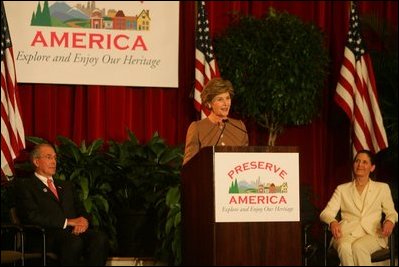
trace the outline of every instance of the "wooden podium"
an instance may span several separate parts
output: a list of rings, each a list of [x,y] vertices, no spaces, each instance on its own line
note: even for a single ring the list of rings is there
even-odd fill
[[[288,222],[229,222],[217,223],[215,219],[214,158],[215,152],[243,152],[247,153],[258,152],[297,152],[297,147],[205,147],[182,168],[182,249],[183,265],[200,265],[204,266],[233,265],[247,265],[300,266],[302,262],[301,226],[300,221]]]

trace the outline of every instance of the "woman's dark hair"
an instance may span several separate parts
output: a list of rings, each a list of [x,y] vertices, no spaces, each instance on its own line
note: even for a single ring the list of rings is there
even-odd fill
[[[362,150],[358,151],[355,157],[354,158],[353,160],[354,162],[359,154],[364,154],[368,155],[368,156],[370,160],[372,165],[375,165],[375,157],[373,153],[369,150],[363,149],[365,150]]]
[[[353,160],[354,163],[357,158],[359,154],[366,154],[369,158],[372,165],[375,165],[375,155],[369,150],[363,149],[365,150],[359,150]],[[375,168],[374,171],[370,172],[370,175],[369,173],[371,179],[375,180],[375,172],[374,174]]]

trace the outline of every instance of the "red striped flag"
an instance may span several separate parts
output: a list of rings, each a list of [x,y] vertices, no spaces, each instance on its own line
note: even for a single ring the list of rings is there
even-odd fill
[[[345,112],[351,121],[352,125],[351,139],[353,152],[354,156],[358,150],[367,149],[375,153],[383,149],[388,147],[386,134],[378,102],[378,98],[374,75],[370,56],[366,51],[364,40],[361,35],[359,14],[357,8],[356,3],[352,2],[350,18],[350,23],[347,43],[345,48],[343,64],[342,65],[334,99],[337,103]]]
[[[196,57],[195,66],[195,74],[194,103],[195,109],[199,112],[201,112],[201,119],[209,115],[209,111],[206,107],[202,106],[202,102],[200,96],[203,89],[209,80],[215,77],[219,77],[220,75],[214,53],[209,30],[209,23],[205,7],[205,2],[201,0],[198,6],[197,24],[196,33],[196,46],[195,59]]]
[[[18,156],[20,151],[25,148],[25,140],[23,124],[22,122],[20,108],[18,90],[16,80],[13,51],[3,2],[2,1],[1,12],[1,17],[2,21],[1,30],[1,92],[1,171],[2,177],[7,176],[12,176],[14,171],[13,164],[13,160]]]

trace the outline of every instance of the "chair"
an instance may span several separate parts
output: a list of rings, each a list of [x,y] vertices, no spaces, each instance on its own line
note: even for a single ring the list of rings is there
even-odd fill
[[[339,259],[337,251],[330,245],[330,241],[333,236],[329,230],[329,225],[324,224],[323,229],[324,227],[324,266],[339,266]],[[375,252],[371,255],[371,261],[372,263],[384,261],[390,259],[390,266],[395,266],[395,244],[394,239],[396,227],[395,224],[395,229],[388,239],[388,247],[379,250]]]
[[[24,260],[42,259],[42,265],[46,267],[48,259],[56,261],[58,260],[58,256],[51,252],[47,252],[46,241],[46,230],[42,227],[35,225],[22,224],[19,219],[15,207],[10,209],[10,217],[12,225],[17,226],[22,230],[23,234],[20,243],[21,248],[24,252]],[[37,247],[37,245],[41,245],[39,251],[35,250],[32,250],[32,247]],[[35,241],[33,245],[31,242],[32,240]],[[39,243],[35,242],[39,239]]]
[[[24,247],[19,245],[20,240],[23,240],[23,229],[17,225],[9,224],[1,224],[1,264],[11,264],[11,263],[20,265],[24,267]]]
[[[310,241],[309,234],[309,229],[311,228],[311,224],[305,224],[305,225],[303,228],[303,253],[302,251],[303,257],[303,265],[305,266],[309,266],[310,261],[315,255],[317,251],[317,247],[316,244],[315,244]]]
[[[13,228],[15,229],[19,229],[19,231],[15,236],[14,234],[15,239],[14,246],[16,251],[23,251],[23,260],[20,264],[25,264],[28,260],[32,262],[32,264],[37,265],[41,263],[32,261],[40,260],[43,266],[46,266],[48,259],[57,261],[57,254],[47,252],[46,243],[46,231],[43,227],[36,225],[22,224],[18,216],[17,211],[15,207],[15,195],[17,194],[16,190],[18,181],[14,179],[7,184],[7,194],[9,198],[9,217],[8,224],[5,226],[9,229]],[[2,225],[2,234],[3,232],[3,223]],[[16,255],[15,252],[11,254]],[[2,258],[3,260],[3,253]]]

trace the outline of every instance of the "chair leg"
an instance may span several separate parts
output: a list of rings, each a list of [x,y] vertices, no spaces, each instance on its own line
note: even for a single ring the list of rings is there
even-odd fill
[[[390,266],[395,266],[395,245],[394,238],[395,232],[392,232],[389,238],[390,257]]]
[[[324,266],[327,266],[327,260],[328,244],[328,231],[326,228],[324,231],[324,252],[323,250],[324,256]],[[324,227],[326,227],[325,225]]]
[[[25,252],[24,233],[21,233],[21,237],[20,235],[21,241],[21,254],[22,252],[21,259],[21,266],[25,266]]]
[[[43,256],[43,266],[46,266],[47,265],[46,260],[47,255],[46,248],[46,236],[44,232],[43,233],[43,250],[42,248]]]

